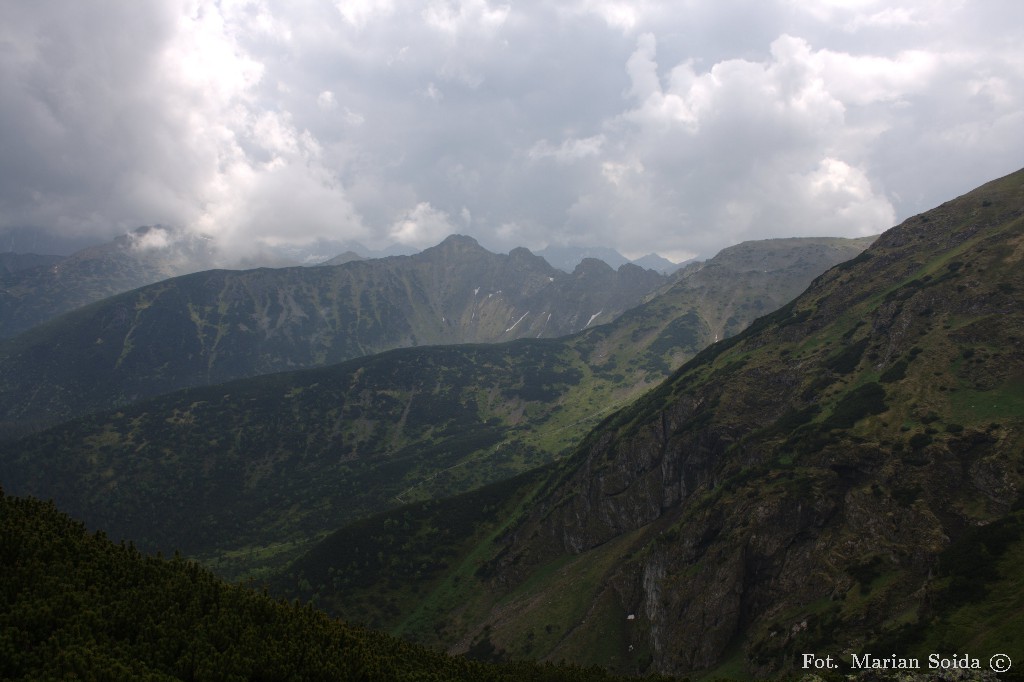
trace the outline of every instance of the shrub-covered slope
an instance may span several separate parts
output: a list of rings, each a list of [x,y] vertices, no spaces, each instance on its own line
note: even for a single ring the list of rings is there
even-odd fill
[[[468,551],[478,567],[474,579],[433,577],[435,609],[415,634],[462,651],[482,643],[508,655],[601,662],[629,672],[649,668],[671,673],[771,675],[798,669],[801,653],[813,652],[849,663],[851,652],[921,656],[941,650],[981,658],[1000,652],[1024,661],[1019,613],[1024,605],[1020,504],[1024,482],[1024,170],[980,188],[889,230],[862,255],[823,274],[803,295],[735,337],[707,348],[664,383],[599,426],[532,497],[524,517],[493,529],[492,538]],[[344,587],[327,586],[318,596],[324,602],[344,600]],[[293,579],[314,569],[298,564]]]
[[[863,240],[799,239],[748,243],[731,248],[687,274],[666,293],[610,323],[562,340],[523,340],[502,345],[466,345],[401,349],[316,370],[273,375],[171,394],[116,411],[89,416],[0,447],[0,482],[13,492],[51,497],[77,518],[148,548],[177,549],[212,563],[228,576],[269,565],[292,554],[308,541],[355,518],[408,501],[455,494],[550,461],[599,421],[712,341],[727,326],[750,322],[756,311],[776,307],[823,269],[864,247]]]
[[[275,375],[175,393],[116,412],[86,417],[12,443],[0,444],[0,480],[11,492],[50,496],[74,516],[117,537],[131,538],[142,547],[198,556],[230,574],[272,564],[277,554],[285,555],[324,532],[359,517],[432,493],[456,492],[523,471],[552,458],[534,442],[525,442],[525,420],[543,421],[584,377],[578,357],[556,341],[534,341],[501,345],[473,345],[397,350],[316,370]]]
[[[0,489],[0,678],[7,680],[73,679],[84,680],[186,680],[223,682],[237,680],[359,680],[389,682],[400,680],[534,681],[613,680],[602,670],[521,663],[494,665],[431,651],[378,633],[340,623],[310,608],[277,601],[247,586],[225,584],[197,564],[177,557],[167,560],[145,556],[131,546],[113,544],[101,534],[93,534],[46,502],[8,496]]]

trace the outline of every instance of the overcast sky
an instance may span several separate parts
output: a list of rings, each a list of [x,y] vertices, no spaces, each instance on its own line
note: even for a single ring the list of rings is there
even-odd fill
[[[161,223],[209,233],[232,249],[321,238],[354,239],[376,249],[394,241],[421,249],[454,232],[471,235],[493,250],[561,244],[610,246],[633,258],[652,251],[679,260],[752,238],[871,234],[1024,165],[1024,3],[1019,0],[833,0],[676,1],[320,0],[0,0],[0,229],[39,227],[65,235],[109,237],[139,225]]]

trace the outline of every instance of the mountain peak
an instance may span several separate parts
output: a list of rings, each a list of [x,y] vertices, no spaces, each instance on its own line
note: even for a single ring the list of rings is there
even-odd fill
[[[611,266],[603,260],[597,258],[585,257],[574,269],[573,274],[598,274],[605,275],[616,272]]]
[[[509,253],[509,258],[514,263],[527,264],[544,271],[551,270],[556,270],[549,264],[547,260],[524,247],[518,247],[513,249]]]
[[[478,249],[483,250],[483,248],[475,238],[466,235],[456,234],[451,234],[443,240],[434,248],[457,249],[463,250],[470,249]]]
[[[480,245],[475,238],[466,235],[452,234],[433,247],[428,247],[412,257],[418,260],[425,259],[429,261],[433,259],[457,260],[472,256],[476,258],[486,257],[495,255]]]

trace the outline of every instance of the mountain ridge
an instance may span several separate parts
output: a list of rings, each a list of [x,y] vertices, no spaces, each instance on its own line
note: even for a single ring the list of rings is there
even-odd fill
[[[18,253],[7,251],[9,252],[0,252],[0,275],[8,275],[13,273],[31,269],[38,267],[46,267],[55,265],[65,259],[65,256],[30,253]]]
[[[261,267],[325,266],[338,265],[355,260],[375,260],[409,254],[408,250],[391,248],[378,252],[358,245],[330,258],[317,258],[302,249],[268,248],[244,258],[232,258],[218,250],[215,239],[164,225],[151,225],[136,228],[105,243],[86,247],[66,256],[49,256],[27,253],[0,253],[0,338],[9,338],[65,313],[108,297],[170,278],[212,269],[246,270]],[[571,273],[576,264],[590,254],[609,256],[615,270],[629,261],[610,249],[569,250],[579,256],[561,263],[557,271]],[[650,264],[649,269],[668,276],[677,269],[671,263],[652,254],[639,265]]]
[[[562,273],[523,249],[511,255],[491,254],[469,237],[453,237],[417,255],[354,261],[332,267],[205,271],[165,280],[85,306],[0,344],[0,421],[28,423],[59,420],[183,388],[278,371],[323,365],[398,347],[559,336],[610,320],[669,282],[665,276],[633,267],[618,271]]]

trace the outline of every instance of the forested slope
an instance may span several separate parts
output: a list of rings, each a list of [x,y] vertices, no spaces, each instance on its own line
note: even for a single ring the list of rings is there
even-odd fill
[[[93,534],[46,502],[8,496],[0,490],[0,678],[7,680],[38,680],[47,679],[175,681],[180,680],[222,682],[252,680],[357,680],[391,682],[402,680],[528,681],[567,682],[578,680],[609,681],[617,679],[601,670],[523,663],[494,665],[432,651],[370,630],[344,625],[311,608],[273,599],[249,586],[225,584],[197,564],[177,557],[165,559],[143,555],[131,545],[116,545],[100,533]]]

